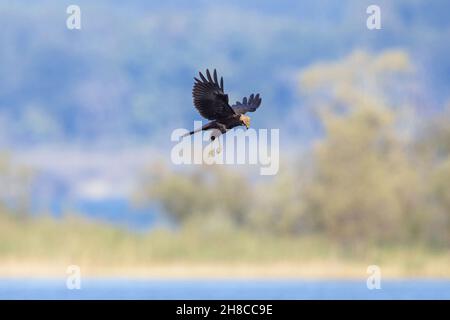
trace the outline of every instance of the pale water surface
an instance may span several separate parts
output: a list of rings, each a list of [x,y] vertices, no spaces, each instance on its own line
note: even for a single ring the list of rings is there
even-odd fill
[[[293,280],[149,280],[135,279],[131,280],[103,279],[90,279],[81,280],[81,290],[68,290],[64,279],[0,279],[0,299],[7,299],[450,299],[450,280],[388,280],[382,281],[380,290],[368,290],[365,280],[326,280],[320,281],[291,279]]]

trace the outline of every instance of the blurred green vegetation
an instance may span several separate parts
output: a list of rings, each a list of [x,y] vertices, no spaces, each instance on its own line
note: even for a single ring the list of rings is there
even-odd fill
[[[15,215],[21,219],[25,219],[28,217],[30,210],[31,198],[31,185],[33,178],[33,171],[28,167],[15,165],[8,154],[4,152],[0,152],[0,212],[14,212]]]
[[[45,218],[22,220],[13,215],[1,213],[0,218],[0,273],[34,276],[46,268],[52,273],[43,275],[63,276],[67,266],[73,264],[81,266],[84,274],[91,274],[132,276],[137,274],[154,275],[154,267],[165,266],[163,274],[169,277],[181,272],[173,272],[172,266],[182,269],[181,274],[187,276],[195,274],[195,266],[206,266],[200,275],[207,276],[219,276],[239,274],[239,267],[247,266],[246,275],[260,276],[264,275],[281,276],[336,276],[365,277],[367,265],[377,264],[382,266],[384,275],[389,277],[449,277],[450,253],[420,245],[400,246],[394,245],[370,247],[361,252],[355,242],[353,251],[320,235],[299,237],[291,235],[265,234],[224,226],[221,220],[209,220],[206,227],[203,220],[192,221],[178,230],[160,229],[147,233],[134,233],[102,223],[84,219],[77,215],[68,215],[59,221],[49,217]],[[199,232],[199,224],[203,232]]]

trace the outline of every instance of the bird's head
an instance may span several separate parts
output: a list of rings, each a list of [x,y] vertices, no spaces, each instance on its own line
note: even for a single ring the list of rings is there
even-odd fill
[[[243,114],[241,115],[240,116],[240,120],[242,124],[246,126],[247,130],[250,126],[250,117],[247,116]]]

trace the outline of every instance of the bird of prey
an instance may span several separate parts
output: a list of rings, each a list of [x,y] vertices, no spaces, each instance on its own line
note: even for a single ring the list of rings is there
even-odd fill
[[[185,134],[191,135],[197,132],[207,130],[215,130],[216,135],[211,135],[211,140],[214,140],[218,135],[223,134],[235,127],[243,125],[248,129],[250,125],[250,117],[244,114],[255,111],[260,105],[262,100],[258,94],[252,94],[248,97],[244,97],[242,102],[237,101],[235,104],[230,106],[228,95],[224,91],[223,78],[221,77],[219,83],[216,70],[214,69],[212,78],[208,68],[206,71],[206,78],[200,71],[199,74],[200,79],[194,77],[194,84],[192,92],[194,105],[202,117],[211,121],[198,129]]]

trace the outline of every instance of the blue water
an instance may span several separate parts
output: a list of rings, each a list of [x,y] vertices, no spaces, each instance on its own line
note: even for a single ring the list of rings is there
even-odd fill
[[[381,289],[367,290],[365,280],[314,281],[306,280],[151,280],[83,279],[79,290],[68,290],[64,279],[0,279],[0,299],[450,299],[450,280],[391,280],[381,281]]]

